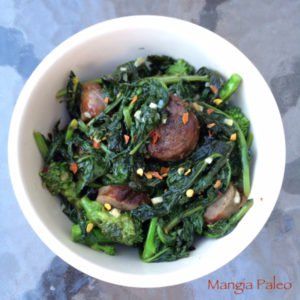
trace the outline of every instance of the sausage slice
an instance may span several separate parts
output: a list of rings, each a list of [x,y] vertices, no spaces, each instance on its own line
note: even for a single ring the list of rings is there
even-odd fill
[[[192,111],[188,112],[186,108],[187,104],[182,99],[175,95],[171,95],[167,108],[169,115],[166,124],[162,124],[152,132],[159,139],[154,143],[149,143],[148,150],[151,156],[162,161],[175,161],[180,160],[188,156],[195,148],[199,140],[199,135],[200,127],[198,119]],[[183,118],[184,114],[188,115],[184,125]]]
[[[140,205],[144,203],[149,203],[150,200],[147,194],[143,193],[139,193],[132,190],[129,186],[121,185],[108,185],[100,188],[98,192],[97,201],[103,204],[108,203],[114,207],[123,210],[132,210],[136,208]]]
[[[96,83],[86,83],[82,85],[81,104],[80,108],[81,112],[81,118],[83,121],[87,121],[94,117],[98,115],[106,108],[106,104],[104,100],[105,98],[103,95],[100,85]]]
[[[221,196],[218,200],[209,206],[208,207],[205,212],[204,216],[205,222],[209,224],[214,223],[222,219],[226,219],[230,217],[235,213],[242,207],[246,200],[246,197],[242,196],[236,188],[231,184],[230,184],[226,193]]]

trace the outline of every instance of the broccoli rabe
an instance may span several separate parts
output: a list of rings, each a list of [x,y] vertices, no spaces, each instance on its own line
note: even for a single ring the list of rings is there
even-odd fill
[[[194,67],[189,64],[184,60],[182,59],[178,59],[174,64],[170,65],[168,69],[166,70],[166,74],[171,75],[187,75],[194,74],[195,70]]]
[[[238,124],[242,131],[245,137],[247,137],[250,125],[250,123],[249,119],[245,116],[240,108],[235,106],[231,106],[225,110],[225,113],[232,117]]]
[[[84,234],[79,224],[73,224],[72,227],[71,233],[72,239],[74,242],[83,244],[97,251],[102,251],[110,255],[115,255],[116,251],[114,246],[110,245],[106,245],[107,243],[111,243],[111,240],[103,235],[100,230],[99,228],[93,228],[93,230],[89,233]]]
[[[40,174],[41,177],[44,184],[50,192],[51,194],[56,195],[60,195],[64,196],[67,200],[73,204],[76,204],[77,200],[76,187],[76,183],[74,182],[73,175],[70,171],[68,163],[64,162],[53,162],[45,168]]]
[[[131,246],[140,243],[143,239],[142,234],[141,223],[137,220],[130,216],[130,214],[125,212],[120,214],[119,216],[114,216],[105,209],[102,204],[96,201],[92,201],[86,197],[83,197],[80,202],[82,207],[83,208],[88,219],[99,227],[102,233],[106,236],[110,237],[113,242],[115,242]]]

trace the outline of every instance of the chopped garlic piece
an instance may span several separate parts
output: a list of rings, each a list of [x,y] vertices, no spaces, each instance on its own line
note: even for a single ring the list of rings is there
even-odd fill
[[[94,224],[92,223],[88,223],[86,228],[86,232],[89,233],[91,232],[94,226]]]
[[[235,195],[233,200],[235,204],[239,204],[241,201],[240,193],[237,191],[236,190]]]
[[[151,102],[149,106],[151,109],[157,109],[157,107],[158,107],[156,103]]]
[[[213,160],[213,158],[211,157],[207,157],[205,160],[206,165],[207,164],[211,164]]]
[[[216,99],[213,100],[213,101],[216,105],[220,105],[223,101],[222,99],[218,98]]]
[[[202,112],[203,110],[203,106],[199,105],[198,103],[194,102],[192,105],[194,109],[198,112]]]
[[[229,125],[227,126],[232,126],[233,124],[233,120],[231,119],[225,118],[224,120],[224,124]]]
[[[115,208],[113,208],[109,213],[113,216],[117,218],[118,217],[119,217],[121,213],[119,209]]]
[[[140,120],[141,118],[141,110],[137,110],[134,115],[135,119]]]
[[[235,133],[230,136],[230,141],[236,141],[237,138],[237,134]]]
[[[110,204],[109,203],[105,203],[104,206],[106,210],[110,211],[112,208]]]
[[[177,171],[178,174],[181,175],[183,174],[185,170],[184,167],[179,167]]]
[[[139,176],[143,176],[144,172],[142,168],[138,168],[136,171],[136,172]]]
[[[183,174],[186,176],[190,174],[192,170],[190,169],[189,169]]]
[[[194,195],[194,190],[192,189],[188,189],[186,192],[186,196],[189,198],[193,197]]]
[[[157,197],[155,197],[151,199],[152,204],[155,205],[163,202],[163,197],[161,196]]]

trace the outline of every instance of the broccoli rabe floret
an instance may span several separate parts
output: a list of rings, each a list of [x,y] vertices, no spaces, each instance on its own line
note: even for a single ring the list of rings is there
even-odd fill
[[[114,242],[131,246],[132,245],[140,243],[143,239],[142,234],[141,223],[136,219],[130,216],[128,212],[122,213],[118,216],[114,216],[105,209],[102,204],[96,201],[92,201],[85,197],[80,200],[81,205],[84,210],[86,215],[89,220],[98,226],[103,234]]]
[[[237,122],[243,133],[245,137],[247,137],[249,129],[250,123],[249,119],[244,115],[240,108],[235,106],[231,106],[225,110],[225,113],[229,115]]]
[[[192,66],[184,60],[182,59],[178,59],[174,64],[170,65],[168,69],[166,70],[166,74],[171,75],[187,75],[194,74],[195,70],[193,66]]]
[[[74,204],[77,202],[76,184],[73,179],[73,174],[70,172],[68,163],[64,162],[53,162],[45,168],[40,174],[41,177],[44,184],[50,192],[51,194],[56,195],[61,195],[65,197],[68,201]]]
[[[102,251],[109,255],[115,255],[116,251],[114,246],[110,245],[106,245],[107,243],[111,243],[111,240],[104,236],[100,230],[99,228],[93,228],[92,231],[86,234],[83,233],[79,224],[74,224],[73,223],[71,232],[72,238],[74,242],[83,244],[97,251]]]

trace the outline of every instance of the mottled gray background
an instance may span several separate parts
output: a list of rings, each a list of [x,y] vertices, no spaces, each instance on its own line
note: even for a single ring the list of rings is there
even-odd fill
[[[287,292],[254,290],[246,291],[237,298],[242,299],[300,299],[300,257],[299,253],[300,241],[300,206],[299,202],[300,186],[300,121],[300,0],[205,0],[177,0],[91,1],[60,1],[0,0],[0,109],[1,113],[0,134],[0,186],[1,190],[0,215],[0,299],[162,299],[232,299],[236,297],[231,291],[209,291],[207,287],[208,279],[219,279],[225,281],[250,281],[259,278],[271,279],[274,274],[282,281],[291,281],[294,288]],[[241,255],[221,269],[204,278],[180,286],[158,289],[138,289],[119,287],[90,278],[67,265],[46,248],[28,225],[19,208],[12,190],[8,173],[6,145],[11,114],[18,95],[25,81],[39,62],[58,44],[71,35],[88,26],[107,19],[134,14],[156,14],[177,17],[199,24],[223,36],[244,52],[256,65],[272,88],[282,115],[287,139],[287,161],[285,178],[280,198],[272,215],[267,224],[257,238]]]

